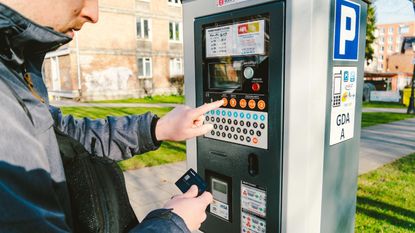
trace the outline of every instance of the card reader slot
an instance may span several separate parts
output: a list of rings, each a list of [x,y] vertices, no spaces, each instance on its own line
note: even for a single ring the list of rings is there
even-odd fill
[[[224,154],[226,153],[215,151],[210,151],[209,154],[222,157],[228,157],[228,155]]]

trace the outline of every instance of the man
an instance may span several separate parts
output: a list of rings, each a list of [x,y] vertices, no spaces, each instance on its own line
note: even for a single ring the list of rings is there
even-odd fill
[[[203,125],[203,114],[222,105],[222,102],[211,103],[195,109],[184,107],[177,108],[160,119],[150,113],[137,116],[109,117],[105,120],[75,119],[71,116],[62,116],[59,109],[49,106],[46,89],[40,72],[45,53],[57,48],[71,40],[76,30],[80,30],[85,23],[96,23],[98,19],[98,0],[0,0],[0,177],[0,232],[71,232],[68,216],[70,212],[64,173],[55,134],[53,130],[53,124],[66,133],[81,142],[90,151],[92,141],[96,141],[95,153],[118,160],[129,158],[135,154],[157,149],[161,141],[166,140],[180,141],[201,135],[211,130],[212,125]],[[211,194],[206,192],[197,198],[197,189],[194,185],[187,193],[175,197],[167,203],[164,210],[151,212],[132,232],[187,232],[198,229],[206,217],[205,210],[212,199]],[[24,109],[14,95],[23,102]],[[30,119],[26,112],[30,112]]]

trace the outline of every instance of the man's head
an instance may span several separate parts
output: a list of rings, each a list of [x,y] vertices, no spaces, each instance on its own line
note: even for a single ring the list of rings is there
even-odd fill
[[[88,22],[92,23],[96,23],[98,19],[98,0],[25,0],[0,0],[0,3],[7,5],[38,24],[44,26],[50,27],[57,31],[65,34],[73,38],[74,31],[80,30],[84,23]]]

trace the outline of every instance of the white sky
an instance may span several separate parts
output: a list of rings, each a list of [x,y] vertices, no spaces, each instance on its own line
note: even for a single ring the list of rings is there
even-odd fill
[[[397,23],[402,22],[415,21],[415,17],[413,5],[411,1],[407,0],[376,0],[373,4],[375,8],[376,14],[377,24],[382,24]]]

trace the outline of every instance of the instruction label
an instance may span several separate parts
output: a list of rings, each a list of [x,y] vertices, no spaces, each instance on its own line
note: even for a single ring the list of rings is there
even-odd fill
[[[241,181],[241,233],[259,233],[266,232],[266,207],[267,199],[266,192],[265,188],[260,187],[257,185],[251,184],[245,181]]]
[[[331,112],[330,146],[344,141],[345,141],[354,137],[354,126],[355,116],[356,96],[357,74],[357,67],[333,67],[332,91]]]
[[[249,212],[259,216],[260,217],[265,218],[266,216],[266,191],[263,189],[255,185],[250,184],[246,182],[242,181],[241,184],[241,205],[242,211],[247,212]]]
[[[244,233],[265,233],[266,231],[266,221],[253,215],[248,213],[242,212],[241,217],[241,232]]]
[[[210,205],[210,211],[211,213],[216,215],[224,219],[229,221],[229,205],[227,204],[214,199],[212,203]]]
[[[239,3],[244,2],[249,0],[216,0],[217,2],[217,4],[215,4],[219,7],[222,7],[230,5]]]
[[[265,54],[265,20],[257,20],[259,21],[254,21],[218,27],[206,29],[206,58],[229,56],[248,55]]]

